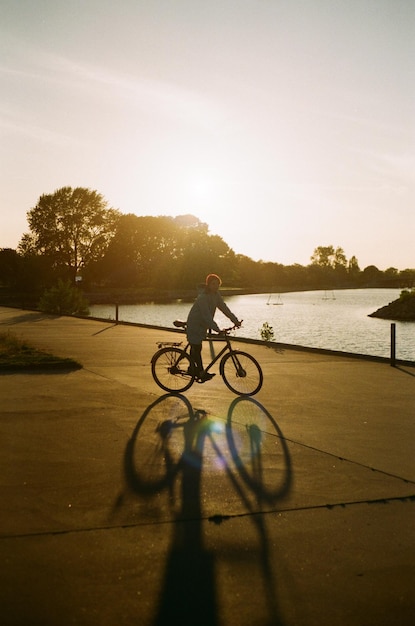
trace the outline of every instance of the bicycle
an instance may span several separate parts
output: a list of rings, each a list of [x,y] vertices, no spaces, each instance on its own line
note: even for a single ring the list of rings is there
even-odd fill
[[[229,336],[229,334],[238,327],[233,326],[222,330],[219,334],[209,336],[209,340],[218,341],[225,341],[226,345],[221,350],[211,361],[202,374],[206,374],[220,359],[219,368],[220,374],[227,388],[234,393],[241,396],[253,396],[261,389],[263,382],[263,373],[261,367],[256,359],[248,353],[233,348]],[[174,393],[180,393],[188,390],[195,382],[204,382],[201,378],[196,376],[190,356],[190,346],[188,342],[183,349],[182,342],[159,342],[158,350],[153,356],[151,362],[151,371],[154,380],[163,390]],[[172,323],[179,328],[186,329],[186,322],[178,320]]]

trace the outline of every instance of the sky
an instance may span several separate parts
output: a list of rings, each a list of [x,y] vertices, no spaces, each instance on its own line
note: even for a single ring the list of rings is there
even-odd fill
[[[0,7],[0,248],[16,248],[22,235],[29,231],[26,212],[37,204],[39,197],[65,186],[90,188],[102,194],[110,206],[139,216],[192,214],[208,224],[210,234],[219,235],[235,252],[257,260],[306,265],[317,246],[342,247],[348,259],[355,255],[361,268],[375,264],[380,270],[415,268],[415,63],[415,2],[411,0],[149,0],[2,0]]]

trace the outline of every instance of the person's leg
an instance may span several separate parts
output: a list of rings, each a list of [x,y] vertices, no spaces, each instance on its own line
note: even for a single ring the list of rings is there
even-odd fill
[[[198,377],[202,374],[203,370],[202,355],[201,357],[202,349],[202,344],[191,344],[190,351],[190,355],[193,366],[195,369],[195,373]]]
[[[192,363],[192,367],[194,368],[194,372],[198,379],[200,379],[200,382],[205,382],[210,380],[216,375],[212,373],[208,373],[203,371],[203,365],[201,353],[202,351],[202,344],[191,344],[190,351],[190,356]]]

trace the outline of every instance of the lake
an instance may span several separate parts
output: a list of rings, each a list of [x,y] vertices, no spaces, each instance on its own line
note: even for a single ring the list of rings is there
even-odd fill
[[[398,298],[400,294],[401,289],[348,289],[350,290],[294,292],[272,295],[264,294],[240,295],[225,297],[226,303],[239,319],[243,319],[243,327],[237,332],[238,336],[256,339],[261,339],[260,331],[266,321],[274,330],[274,341],[308,347],[329,349],[368,355],[386,357],[390,357],[390,337],[391,321],[367,317],[370,313]],[[118,320],[173,328],[174,319],[186,319],[191,303],[176,301],[168,304],[155,303],[131,305],[119,305]],[[396,322],[396,359],[415,361],[415,322]],[[107,319],[115,319],[115,305],[90,305],[91,316]],[[229,326],[229,321],[218,311],[216,317],[219,326]]]

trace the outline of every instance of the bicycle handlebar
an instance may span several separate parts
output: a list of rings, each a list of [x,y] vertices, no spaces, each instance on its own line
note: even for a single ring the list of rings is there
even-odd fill
[[[216,332],[216,336],[226,335],[230,333],[232,331],[236,329],[241,327],[242,323],[243,320],[241,320],[239,325],[236,324],[228,328],[220,329],[219,333],[215,331]],[[173,323],[174,326],[180,328],[186,329],[188,324],[184,321],[179,320],[175,320]]]
[[[241,323],[240,325],[236,325],[236,324],[230,327],[221,329],[219,333],[217,333],[218,336],[222,335],[226,335],[230,333],[232,331],[241,327]],[[242,320],[241,321],[242,323]]]

